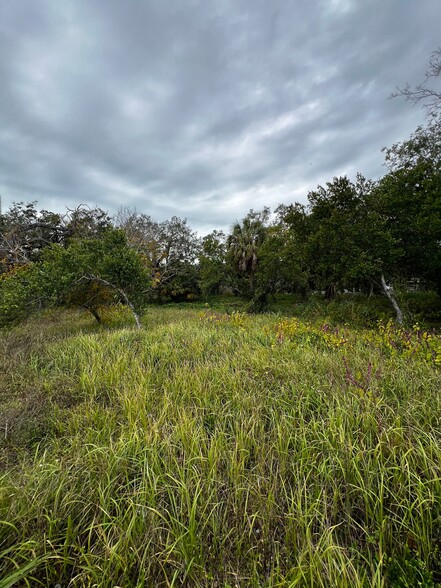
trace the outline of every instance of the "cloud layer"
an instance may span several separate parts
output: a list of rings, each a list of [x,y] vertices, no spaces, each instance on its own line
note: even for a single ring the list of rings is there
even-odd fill
[[[0,189],[4,208],[14,200],[38,200],[41,207],[57,210],[80,203],[97,204],[114,213],[121,206],[132,206],[160,221],[174,215],[188,218],[190,225],[203,233],[214,227],[227,227],[249,209],[306,199],[307,192],[336,175],[360,172],[375,179],[383,173],[381,147],[407,137],[423,119],[422,112],[397,99],[387,99],[396,86],[422,81],[430,52],[438,47],[441,4],[432,0],[405,2],[398,0],[298,0],[212,0],[150,0],[126,2],[119,0],[8,0],[0,4]]]

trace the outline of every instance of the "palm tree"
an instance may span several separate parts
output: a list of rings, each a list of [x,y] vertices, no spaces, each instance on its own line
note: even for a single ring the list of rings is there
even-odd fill
[[[242,223],[236,222],[233,226],[227,242],[229,252],[239,272],[248,277],[250,292],[253,293],[254,289],[255,276],[258,264],[258,248],[264,241],[266,233],[264,223],[257,217],[249,215],[243,219]]]

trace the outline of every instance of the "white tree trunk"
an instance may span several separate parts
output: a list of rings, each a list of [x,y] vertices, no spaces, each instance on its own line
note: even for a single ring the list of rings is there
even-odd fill
[[[391,302],[393,306],[397,316],[396,320],[399,325],[403,325],[403,314],[401,310],[398,305],[397,301],[395,297],[394,292],[392,285],[387,285],[383,273],[381,276],[381,281],[384,292]]]

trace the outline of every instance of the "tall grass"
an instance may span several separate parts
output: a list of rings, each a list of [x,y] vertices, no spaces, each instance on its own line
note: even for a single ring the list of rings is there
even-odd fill
[[[27,586],[178,587],[338,587],[433,586],[441,580],[441,446],[438,338],[431,336],[429,353],[420,333],[398,333],[390,325],[374,331],[350,331],[273,316],[252,317],[193,309],[152,308],[145,314],[141,333],[124,327],[125,313],[108,317],[107,326],[96,327],[72,313],[65,313],[62,322],[35,318],[24,327],[4,333],[2,348],[6,361],[14,361],[14,377],[8,379],[6,409],[28,382],[35,388],[46,432],[38,438],[18,432],[6,457],[0,497],[0,586]],[[24,349],[14,360],[12,349]]]

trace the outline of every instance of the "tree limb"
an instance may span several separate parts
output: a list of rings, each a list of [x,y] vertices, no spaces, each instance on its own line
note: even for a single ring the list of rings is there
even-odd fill
[[[124,301],[131,311],[135,320],[136,325],[138,329],[142,328],[139,316],[136,311],[133,305],[127,295],[122,289],[108,281],[104,279],[94,275],[85,275],[74,281],[72,285],[76,285],[84,282],[89,283],[94,282],[115,290]]]
[[[395,92],[391,94],[391,99],[400,96],[404,97],[413,104],[422,102],[424,107],[429,115],[436,115],[441,109],[441,89],[426,86],[428,82],[441,77],[441,46],[431,54],[428,71],[426,71],[425,80],[414,88],[407,85],[403,88],[396,88]]]

